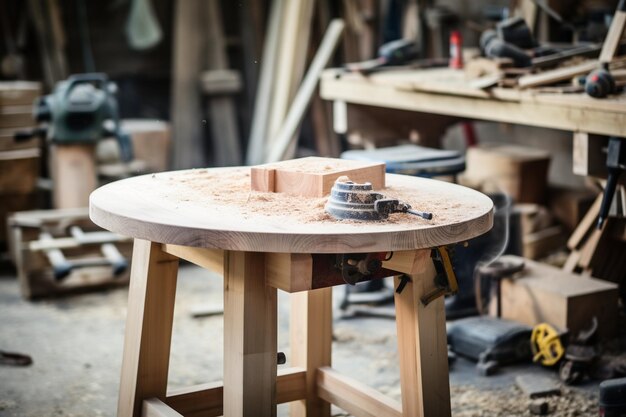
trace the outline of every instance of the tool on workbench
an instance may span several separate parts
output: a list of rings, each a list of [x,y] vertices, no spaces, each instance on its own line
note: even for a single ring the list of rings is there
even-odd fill
[[[372,184],[368,182],[360,184],[351,181],[345,177],[340,177],[335,183],[332,188],[330,197],[325,207],[325,211],[337,219],[350,220],[362,220],[366,221],[379,220],[385,220],[393,213],[408,213],[422,218],[428,220],[432,220],[432,213],[415,210],[408,204],[395,199],[386,198],[382,194],[374,192]]]
[[[364,73],[365,74],[373,72],[383,67],[390,66],[404,65],[418,58],[419,56],[419,48],[415,41],[403,39],[399,39],[381,45],[378,50],[378,55],[375,59],[359,62],[345,64],[345,67],[348,71]]]
[[[603,98],[615,92],[616,88],[616,84],[609,70],[609,65],[615,56],[620,44],[621,39],[626,25],[626,0],[620,0],[604,42],[602,48],[599,59],[602,68],[592,71],[587,77],[585,83],[585,90],[590,97],[599,98]]]
[[[436,275],[434,281],[436,289],[424,295],[421,299],[422,303],[426,305],[443,295],[452,295],[457,293],[458,289],[458,283],[451,259],[450,249],[444,246],[431,249],[431,258],[435,267]],[[402,289],[398,287],[397,291],[400,292]]]
[[[46,136],[53,143],[62,144],[95,143],[108,136],[114,136],[117,140],[120,150],[120,155],[123,161],[130,161],[133,155],[130,136],[122,131],[119,117],[118,104],[115,96],[117,88],[115,83],[108,81],[108,77],[104,74],[98,73],[72,75],[68,79],[57,84],[52,94],[40,98],[36,104],[34,111],[36,120],[41,123],[47,123]],[[30,132],[30,136],[39,135],[42,131],[40,127]],[[28,135],[23,132],[22,136]]]
[[[604,222],[608,216],[612,201],[617,189],[618,181],[621,174],[626,168],[626,138],[610,137],[607,150],[607,164],[608,175],[606,184],[598,217],[597,228],[602,229]]]
[[[490,29],[482,33],[479,43],[484,55],[491,58],[509,58],[512,60],[515,67],[527,67],[531,65],[531,59],[530,55],[520,48],[513,44],[506,42],[499,38],[496,31]]]

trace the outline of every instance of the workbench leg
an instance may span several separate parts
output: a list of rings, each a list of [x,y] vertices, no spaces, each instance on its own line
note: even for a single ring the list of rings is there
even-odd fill
[[[424,306],[420,298],[434,289],[435,270],[430,257],[430,250],[420,251],[420,268],[417,274],[413,275],[400,294],[395,293],[396,322],[398,337],[398,351],[400,363],[401,381],[402,407],[404,417],[449,417],[451,413],[446,330],[444,297],[442,296]],[[394,281],[397,289],[400,282],[400,278],[396,277]]]
[[[332,321],[332,287],[317,290],[300,292],[291,294],[290,334],[291,338],[291,366],[304,368],[306,372],[307,393],[306,399],[291,403],[291,417],[330,417],[330,404],[317,396],[316,376],[318,368],[331,365]]]
[[[265,284],[265,255],[261,253],[226,251],[224,255],[224,382],[223,409],[225,417],[276,416],[277,338],[277,290]]]
[[[161,244],[135,239],[134,243],[127,315],[122,366],[120,392],[118,406],[118,417],[140,417],[142,400],[154,397],[164,400],[166,392],[176,286],[178,267],[178,259],[161,251]]]

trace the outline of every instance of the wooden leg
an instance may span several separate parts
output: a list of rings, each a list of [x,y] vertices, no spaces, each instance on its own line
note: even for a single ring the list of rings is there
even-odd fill
[[[291,417],[330,417],[330,404],[317,396],[317,368],[331,366],[332,320],[332,288],[325,288],[291,294],[291,366],[305,368],[307,389],[306,399],[291,403]]]
[[[403,417],[428,417],[432,416],[443,417],[451,415],[450,396],[445,319],[444,297],[440,297],[425,306],[421,302],[422,295],[434,290],[435,269],[430,258],[430,250],[420,252],[420,267],[418,273],[411,276],[411,280],[404,288],[400,294],[395,293],[396,320],[398,337],[398,350],[400,362],[402,402]],[[401,281],[397,276],[395,280],[396,289]]]
[[[224,417],[261,416],[276,416],[277,337],[277,294],[276,289],[265,284],[265,255],[261,253],[225,251],[224,296],[224,392],[223,401]]]
[[[174,305],[178,265],[178,259],[161,251],[161,245],[143,240],[135,239],[133,253],[122,367],[122,372],[118,410],[118,417],[137,417],[141,415],[142,400],[155,397],[164,400],[166,394]]]

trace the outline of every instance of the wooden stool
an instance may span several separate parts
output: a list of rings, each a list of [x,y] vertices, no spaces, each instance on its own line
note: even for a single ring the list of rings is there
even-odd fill
[[[274,416],[277,403],[292,402],[292,416],[330,416],[330,402],[357,416],[450,416],[450,410],[444,304],[442,296],[424,306],[420,298],[435,289],[434,271],[429,248],[466,240],[488,231],[492,223],[492,201],[484,195],[453,184],[399,175],[387,175],[387,185],[396,190],[414,190],[421,198],[442,200],[432,222],[412,219],[397,222],[375,223],[338,222],[327,218],[313,219],[254,211],[250,205],[249,168],[223,168],[158,174],[127,179],[101,187],[90,196],[90,217],[99,226],[135,238],[118,412],[118,416]],[[336,254],[392,252],[393,256],[381,266],[380,276],[409,274],[403,290],[395,295],[402,394],[401,405],[360,382],[342,375],[331,369],[332,310],[331,287],[344,282],[335,267]],[[184,259],[208,269],[224,271],[224,380],[166,393],[178,260]],[[277,288],[291,293],[291,367],[277,372]]]

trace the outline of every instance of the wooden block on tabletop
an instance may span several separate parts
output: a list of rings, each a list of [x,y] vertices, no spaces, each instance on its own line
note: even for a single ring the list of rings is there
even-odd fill
[[[374,189],[381,189],[385,187],[385,163],[367,162],[315,157],[303,158],[259,166],[251,168],[251,189],[255,191],[268,192],[277,192],[309,197],[323,197],[329,194],[335,180],[341,176],[347,176],[356,183],[371,182]]]
[[[515,202],[524,203],[534,203],[541,204],[545,202],[547,194],[547,177],[550,160],[550,154],[546,151],[515,145],[487,143],[478,146],[469,148],[466,155],[466,170],[462,177],[465,183],[479,187],[486,191],[503,191],[511,195]]]
[[[558,268],[525,259],[525,270],[512,278],[503,280],[501,289],[502,305],[502,317],[533,326],[545,321],[561,330],[568,330],[574,335],[590,326],[592,317],[597,317],[599,325],[598,335],[603,338],[612,336],[616,331],[615,320],[618,310],[618,286],[613,283],[565,272]],[[490,313],[495,316],[495,302],[490,305]]]
[[[0,83],[0,106],[32,106],[34,102],[42,93],[41,88],[42,88],[41,83],[29,81],[4,81]]]

